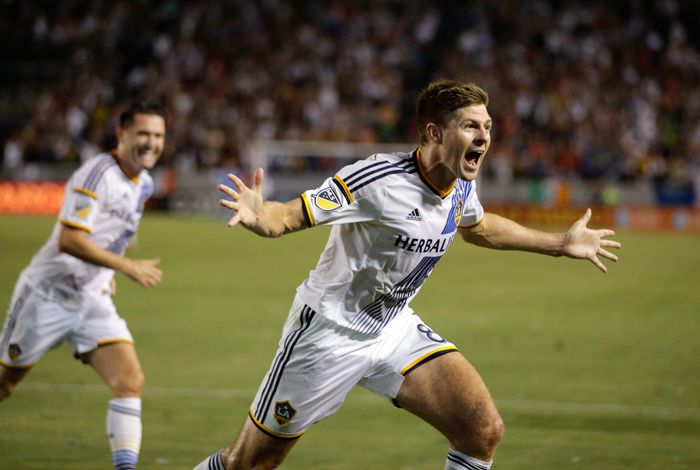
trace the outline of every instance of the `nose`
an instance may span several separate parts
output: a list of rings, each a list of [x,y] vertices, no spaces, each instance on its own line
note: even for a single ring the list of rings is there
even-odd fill
[[[473,141],[474,144],[479,146],[484,145],[488,142],[490,137],[489,132],[489,131],[483,128],[480,128]]]

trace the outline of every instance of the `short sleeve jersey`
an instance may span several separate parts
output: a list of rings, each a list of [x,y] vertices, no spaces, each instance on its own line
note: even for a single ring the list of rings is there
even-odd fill
[[[458,179],[449,191],[441,193],[426,177],[420,163],[420,148],[411,153],[377,154],[343,168],[334,176],[326,180],[321,187],[302,193],[303,211],[309,225],[333,225],[328,241],[316,267],[298,288],[297,293],[306,304],[337,324],[368,335],[378,335],[392,319],[406,311],[412,312],[408,306],[454,239],[458,227],[479,223],[484,212],[476,193],[475,182]]]
[[[107,287],[115,271],[89,263],[59,251],[58,242],[61,226],[64,225],[88,232],[91,241],[101,248],[123,255],[137,230],[145,202],[151,195],[154,187],[152,178],[145,170],[135,179],[129,178],[120,168],[115,157],[109,153],[103,153],[92,158],[83,164],[68,180],[58,220],[48,240],[34,257],[24,272],[30,284],[48,298],[62,302],[68,306],[78,305],[83,293],[98,293]]]

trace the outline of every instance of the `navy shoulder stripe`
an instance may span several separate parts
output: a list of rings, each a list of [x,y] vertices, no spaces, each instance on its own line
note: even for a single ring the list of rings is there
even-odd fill
[[[113,159],[110,155],[108,158],[103,158],[101,162],[96,163],[88,175],[83,186],[83,188],[94,192],[99,182],[106,171],[108,169],[117,163]]]
[[[362,169],[349,176],[345,181],[350,191],[354,192],[367,185],[377,180],[393,174],[404,173],[415,173],[417,169],[413,160],[409,158],[395,163],[385,161],[377,162]]]
[[[344,180],[349,187],[352,184],[356,181],[362,178],[368,173],[375,172],[378,168],[382,168],[391,165],[385,161],[380,161],[371,164],[347,176]]]

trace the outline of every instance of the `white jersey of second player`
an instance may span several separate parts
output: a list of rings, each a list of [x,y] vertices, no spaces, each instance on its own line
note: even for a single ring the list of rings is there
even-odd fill
[[[304,214],[310,226],[328,224],[333,226],[326,246],[316,267],[297,290],[299,297],[311,308],[337,324],[368,335],[378,335],[394,317],[404,311],[412,312],[408,304],[417,293],[453,240],[459,225],[468,226],[480,222],[484,212],[476,193],[475,182],[458,179],[450,191],[440,192],[426,176],[420,161],[421,148],[411,153],[377,154],[341,169],[334,177],[327,179],[321,187],[302,193]]]
[[[153,180],[145,169],[136,179],[129,178],[121,169],[115,157],[109,153],[102,153],[85,162],[70,178],[66,185],[64,198],[58,220],[48,240],[38,252],[23,272],[23,276],[31,286],[48,299],[57,301],[70,308],[79,308],[84,293],[100,293],[107,289],[114,274],[113,270],[88,263],[58,250],[58,242],[61,226],[65,225],[88,232],[92,243],[122,256],[137,230],[142,214],[144,203],[153,193]]]

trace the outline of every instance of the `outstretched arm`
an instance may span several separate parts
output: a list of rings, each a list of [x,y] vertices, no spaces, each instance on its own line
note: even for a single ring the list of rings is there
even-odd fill
[[[229,228],[239,224],[249,230],[263,237],[277,237],[303,229],[308,227],[302,209],[302,203],[300,197],[285,203],[273,201],[265,201],[262,196],[262,187],[264,176],[262,168],[258,168],[255,173],[253,185],[249,188],[236,175],[228,174],[227,178],[234,185],[234,189],[221,183],[217,189],[231,198],[219,200],[220,205],[235,212],[228,223]]]
[[[621,248],[621,243],[604,238],[614,235],[614,231],[607,229],[594,230],[586,227],[591,217],[591,210],[587,209],[584,215],[572,225],[568,231],[563,233],[550,233],[526,228],[509,219],[490,213],[485,214],[480,223],[470,227],[460,227],[460,233],[465,241],[479,246],[496,249],[529,251],[554,256],[566,256],[579,259],[588,259],[603,272],[607,272],[606,266],[599,260],[598,255],[616,262],[619,258],[614,254],[609,252],[606,248]]]
[[[155,266],[161,261],[157,259],[133,259],[121,256],[94,244],[86,231],[63,225],[59,237],[59,250],[89,263],[115,270],[121,272],[144,287],[150,288],[159,283],[162,277],[162,271]]]

